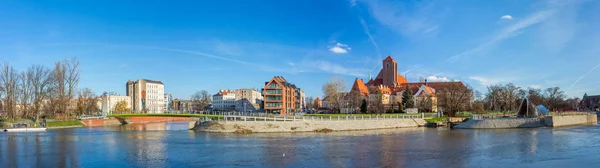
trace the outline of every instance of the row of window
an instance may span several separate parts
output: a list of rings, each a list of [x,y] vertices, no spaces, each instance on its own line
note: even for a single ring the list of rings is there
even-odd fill
[[[266,94],[282,94],[282,90],[266,90]]]
[[[273,103],[269,102],[264,105],[267,107],[282,107],[283,104],[281,102],[277,102]]]
[[[282,100],[282,96],[266,96],[266,99],[269,100]]]
[[[272,83],[267,87],[270,88],[282,88],[276,83]]]

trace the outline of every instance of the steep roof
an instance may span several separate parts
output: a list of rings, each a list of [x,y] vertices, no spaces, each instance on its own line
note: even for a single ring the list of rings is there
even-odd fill
[[[387,57],[383,60],[390,60],[395,62],[395,60],[392,56],[391,58],[391,55]]]
[[[141,79],[143,80],[147,82],[148,83],[152,83],[161,84],[165,85],[160,81],[155,80]]]
[[[398,85],[400,85],[404,83],[408,83],[407,79],[403,76],[401,75],[397,75],[398,82],[397,80]]]
[[[368,95],[369,93],[368,87],[367,87],[362,79],[360,79],[356,78],[352,87],[352,90],[355,91],[359,91],[361,94]]]

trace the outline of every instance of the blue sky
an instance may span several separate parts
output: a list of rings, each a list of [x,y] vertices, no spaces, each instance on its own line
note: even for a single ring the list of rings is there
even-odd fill
[[[219,89],[259,88],[273,76],[283,76],[289,81],[304,89],[308,96],[322,96],[321,86],[333,76],[344,78],[349,89],[355,78],[367,79],[370,73],[377,75],[383,58],[390,54],[399,62],[399,71],[410,81],[418,81],[420,76],[433,80],[460,80],[484,93],[486,85],[512,83],[525,87],[545,88],[559,85],[568,95],[581,97],[583,93],[600,94],[600,21],[600,1],[587,0],[577,1],[530,1],[514,0],[492,1],[457,0],[439,1],[366,1],[359,0],[251,1],[146,1],[142,3],[126,1],[22,1],[4,0],[0,5],[0,61],[7,61],[20,71],[33,64],[52,65],[55,61],[76,56],[81,62],[81,87],[91,88],[97,93],[113,91],[124,95],[126,80],[144,78],[163,81],[167,92],[178,98],[188,98],[194,91],[205,90],[215,94]]]

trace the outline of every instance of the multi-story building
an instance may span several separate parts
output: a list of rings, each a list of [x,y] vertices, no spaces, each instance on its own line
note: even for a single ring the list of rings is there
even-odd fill
[[[236,94],[230,90],[220,90],[217,94],[213,95],[212,99],[212,103],[213,107],[215,110],[229,111],[235,110],[236,98]]]
[[[115,108],[118,102],[124,102],[126,103],[126,107],[127,109],[131,109],[131,100],[130,96],[124,96],[116,94],[105,94],[101,96],[101,103],[100,107],[103,115],[105,116],[109,114],[113,114],[114,113],[116,109]]]
[[[171,104],[171,103],[173,99],[172,100],[172,95],[167,93],[165,93],[164,96],[164,107],[163,111],[167,112],[172,111]]]
[[[259,111],[263,102],[263,97],[261,93],[255,89],[239,89],[232,92],[236,94],[235,95],[236,100],[235,107],[236,111],[250,112],[254,112]]]
[[[161,81],[157,81],[144,79],[138,79],[140,80],[133,81],[129,80],[126,85],[126,90],[127,94],[130,98],[132,103],[132,109],[134,112],[149,113],[163,113],[165,105],[164,104],[164,85]]]
[[[289,113],[296,112],[300,111],[300,88],[298,88],[294,85],[285,80],[282,76],[276,76],[266,83],[263,89],[264,101],[264,108],[266,112],[271,113],[275,113],[285,115]]]

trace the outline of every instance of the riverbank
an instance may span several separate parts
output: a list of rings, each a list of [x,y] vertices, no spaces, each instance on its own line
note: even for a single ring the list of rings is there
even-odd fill
[[[202,132],[231,133],[277,133],[300,132],[318,132],[341,131],[373,130],[378,129],[405,128],[424,126],[426,122],[422,118],[416,119],[397,119],[363,120],[351,120],[317,121],[308,120],[290,121],[229,121],[225,122],[209,121],[201,122],[201,123],[194,121],[190,122],[190,126],[191,130]]]
[[[580,113],[582,114],[569,115],[565,115],[547,116],[543,118],[505,118],[483,119],[469,119],[465,122],[458,124],[453,128],[466,129],[493,129],[516,128],[523,128],[550,127],[555,127],[577,125],[593,125],[597,124],[597,115],[594,113]]]

